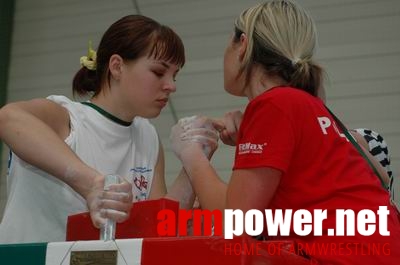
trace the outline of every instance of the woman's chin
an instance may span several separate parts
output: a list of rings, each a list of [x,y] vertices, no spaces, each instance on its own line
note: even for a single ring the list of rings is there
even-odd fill
[[[163,109],[158,109],[150,111],[149,111],[145,113],[143,113],[140,115],[139,116],[144,118],[149,119],[157,118],[160,114],[162,110]]]
[[[230,94],[231,95],[240,97],[244,97],[245,95],[244,96],[243,91],[238,91],[227,88],[224,88],[226,92]]]

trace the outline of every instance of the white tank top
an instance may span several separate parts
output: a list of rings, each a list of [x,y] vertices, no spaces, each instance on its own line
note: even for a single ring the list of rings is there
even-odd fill
[[[114,173],[124,177],[132,183],[134,201],[144,200],[148,198],[152,183],[154,171],[158,155],[159,146],[158,137],[155,129],[147,119],[136,117],[130,126],[123,126],[105,117],[89,106],[74,102],[63,96],[50,96],[49,99],[63,106],[69,111],[71,132],[65,141],[83,161],[103,174]],[[88,210],[84,199],[63,182],[23,161],[13,154],[9,166],[9,172],[7,178],[8,199],[0,229],[0,243],[48,242],[65,241],[67,216]],[[49,145],[42,148],[53,148]]]

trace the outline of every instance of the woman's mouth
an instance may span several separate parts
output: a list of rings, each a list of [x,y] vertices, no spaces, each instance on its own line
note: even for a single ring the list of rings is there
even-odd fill
[[[162,99],[158,99],[157,101],[161,107],[165,107],[166,106],[168,102],[168,98],[164,98]]]

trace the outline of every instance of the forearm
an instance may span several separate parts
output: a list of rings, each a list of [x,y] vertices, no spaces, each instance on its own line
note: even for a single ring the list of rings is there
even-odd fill
[[[179,202],[180,204],[180,208],[185,209],[191,209],[193,205],[195,198],[195,196],[193,188],[188,176],[185,170],[182,168],[179,174],[172,185],[168,192],[168,193],[165,197]]]
[[[212,210],[217,209],[221,210],[225,209],[225,205],[226,197],[227,186],[218,176],[207,157],[200,151],[196,150],[192,150],[193,152],[189,154],[183,154],[181,158],[182,163],[188,175],[194,190],[195,194],[198,198],[202,208]]]
[[[30,113],[17,108],[13,109],[6,111],[2,111],[0,118],[1,125],[0,130],[0,137],[12,150],[16,155],[28,163],[58,178],[69,185],[80,194],[85,197],[95,183],[93,182],[98,172],[84,164],[56,133],[45,123]]]

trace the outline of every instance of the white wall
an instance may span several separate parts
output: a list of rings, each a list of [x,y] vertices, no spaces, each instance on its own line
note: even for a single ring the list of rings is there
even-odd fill
[[[400,0],[301,0],[297,1],[311,12],[316,21],[319,32],[320,47],[317,57],[326,68],[329,78],[327,85],[328,105],[350,128],[367,127],[379,131],[388,142],[392,157],[392,166],[396,174],[400,173]],[[104,30],[115,20],[126,14],[136,13],[133,3],[127,0],[112,1],[104,0],[35,0],[17,0],[12,48],[8,93],[8,101],[22,100],[54,94],[71,95],[71,82],[73,75],[79,68],[79,57],[86,53],[88,39],[97,44]],[[179,117],[197,114],[219,116],[229,110],[241,108],[247,103],[244,98],[235,98],[226,94],[223,89],[222,72],[222,59],[224,48],[232,31],[232,22],[241,10],[257,2],[252,0],[140,0],[139,6],[142,13],[174,28],[181,35],[186,47],[187,57],[187,64],[178,78],[178,89],[172,99]],[[171,152],[168,139],[170,128],[174,123],[170,110],[166,109],[154,122],[165,146],[167,182],[171,183],[179,169],[179,162]],[[213,163],[225,180],[229,178],[234,149],[222,146],[216,154]],[[1,183],[1,206],[5,204],[4,171]],[[6,156],[3,156],[3,171],[6,166]]]

